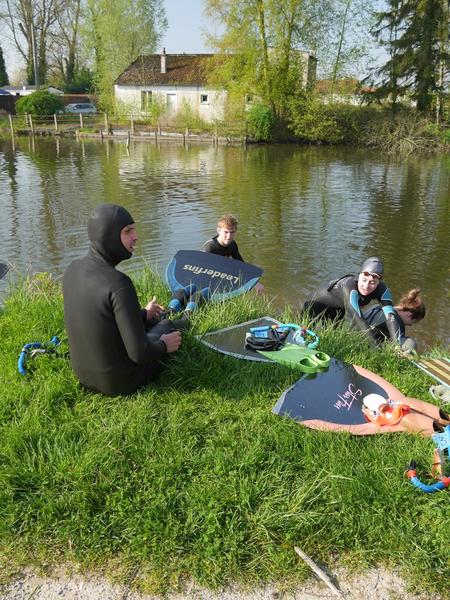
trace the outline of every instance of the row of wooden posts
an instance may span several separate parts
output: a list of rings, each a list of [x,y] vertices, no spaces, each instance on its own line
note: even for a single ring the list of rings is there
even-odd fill
[[[104,128],[99,128],[100,137],[103,139],[104,135],[110,133],[110,124],[107,113],[104,113]],[[35,135],[35,124],[32,115],[28,113],[24,113],[26,125],[30,130],[32,135]],[[129,145],[131,136],[134,136],[135,132],[135,123],[133,115],[130,115],[130,128],[127,135],[127,145]],[[12,138],[15,134],[13,119],[11,114],[9,114],[9,122]],[[59,131],[59,127],[57,114],[54,114],[53,117],[55,133]],[[214,145],[219,144],[219,139],[216,127],[213,135],[212,133],[212,138]],[[154,132],[155,141],[161,134],[161,129],[159,125]],[[190,133],[187,126],[183,134],[183,141],[185,142]],[[83,129],[84,125],[83,114],[79,113],[80,128]],[[246,143],[245,137],[242,143]]]
[[[25,121],[31,132],[34,136],[35,128],[32,115],[28,113],[25,113]],[[10,113],[8,114],[11,133],[12,136],[14,136],[14,127],[12,115]],[[107,113],[104,113],[104,122],[105,130],[109,132],[109,124],[108,117]],[[53,114],[54,128],[57,132],[59,129],[57,114]],[[82,129],[84,126],[83,114],[79,112],[79,116],[80,128]],[[134,129],[134,123],[133,125],[133,131]]]

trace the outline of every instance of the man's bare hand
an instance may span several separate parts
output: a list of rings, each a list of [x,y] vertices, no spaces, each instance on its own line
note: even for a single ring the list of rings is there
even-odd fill
[[[164,310],[164,307],[156,302],[156,297],[154,296],[150,302],[149,302],[145,308],[147,312],[147,319],[150,320],[159,318]]]
[[[181,332],[177,330],[176,331],[166,334],[161,335],[160,339],[166,344],[167,350],[168,353],[175,352],[180,347],[182,340]]]

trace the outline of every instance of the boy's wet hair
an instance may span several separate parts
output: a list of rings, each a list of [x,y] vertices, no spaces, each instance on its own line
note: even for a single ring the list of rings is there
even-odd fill
[[[219,228],[226,227],[230,229],[236,229],[238,224],[238,220],[237,217],[232,214],[226,214],[222,216],[221,216],[218,222],[217,227]]]

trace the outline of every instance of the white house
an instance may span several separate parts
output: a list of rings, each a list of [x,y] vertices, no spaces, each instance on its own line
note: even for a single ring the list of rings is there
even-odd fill
[[[166,116],[170,119],[185,103],[189,103],[204,121],[208,122],[223,118],[223,114],[226,94],[224,90],[211,89],[207,84],[208,63],[214,55],[210,54],[166,54],[164,50],[162,54],[143,55],[136,59],[116,80],[114,86],[115,100],[136,112],[146,112],[153,99],[158,98],[163,101],[166,107]]]
[[[136,59],[116,80],[114,86],[115,98],[119,105],[123,104],[127,109],[138,113],[147,111],[152,99],[158,98],[164,102],[167,111],[166,115],[169,120],[182,107],[184,103],[188,103],[205,122],[223,119],[227,94],[226,90],[210,87],[207,83],[207,76],[211,69],[211,60],[216,56],[212,54],[166,54],[164,48],[162,54],[143,55]],[[301,52],[302,58],[305,64],[304,75],[304,85],[315,79],[316,65],[317,61],[314,55],[307,52]]]

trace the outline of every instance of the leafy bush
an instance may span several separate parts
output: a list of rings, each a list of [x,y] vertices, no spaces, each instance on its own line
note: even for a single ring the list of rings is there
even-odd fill
[[[151,126],[160,126],[160,122],[161,118],[167,111],[167,106],[162,96],[158,94],[154,94],[152,97],[152,100],[148,108],[149,119]]]
[[[444,129],[441,133],[441,137],[444,143],[450,145],[450,129]]]
[[[27,113],[38,116],[55,114],[58,110],[64,110],[64,104],[62,99],[46,90],[38,90],[18,100],[16,104],[16,111],[20,114]]]
[[[326,104],[313,94],[303,94],[305,95],[293,97],[290,101],[289,106],[290,115],[289,120],[290,128],[294,134],[303,140],[311,142],[318,142],[334,144],[342,143],[349,137],[346,133],[347,119],[340,118],[338,105],[330,104]]]
[[[255,104],[246,112],[246,119],[248,127],[248,133],[257,141],[269,141],[272,137],[275,121],[273,111],[269,106],[262,104]]]
[[[194,129],[208,129],[208,126],[206,124],[197,113],[190,102],[186,100],[183,100],[179,109],[176,114],[175,119],[175,125],[180,128],[193,130]]]

